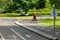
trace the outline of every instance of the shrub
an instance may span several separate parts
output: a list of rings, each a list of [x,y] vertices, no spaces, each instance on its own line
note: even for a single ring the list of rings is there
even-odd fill
[[[58,13],[58,16],[60,16],[60,13]]]

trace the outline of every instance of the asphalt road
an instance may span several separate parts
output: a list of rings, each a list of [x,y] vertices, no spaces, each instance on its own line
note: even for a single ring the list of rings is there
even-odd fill
[[[45,38],[44,37],[40,36],[39,35],[32,32],[19,26],[1,26],[0,29],[0,35],[2,39],[3,40],[49,40]]]
[[[60,29],[56,29],[55,31],[55,35],[54,33],[54,29],[49,27],[46,27],[43,25],[38,24],[33,21],[34,22],[27,20],[28,21],[24,20],[26,21],[20,21],[18,22],[25,26],[30,27],[39,31],[49,34],[54,36],[54,35],[60,40]]]
[[[16,25],[14,23],[15,20],[9,19],[3,19],[5,20],[1,19],[3,20],[0,19],[0,40],[49,40],[37,34],[26,29]]]

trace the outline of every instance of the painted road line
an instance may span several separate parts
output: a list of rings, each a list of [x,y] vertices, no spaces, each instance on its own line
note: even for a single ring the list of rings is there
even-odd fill
[[[17,37],[14,35],[11,36],[16,39]]]
[[[25,34],[26,37],[31,38],[32,35]],[[18,25],[17,27],[19,27]]]
[[[26,39],[14,30],[15,29],[10,28],[10,30],[11,30],[18,35],[18,36],[24,40],[26,40]]]
[[[29,38],[31,38],[32,35],[27,35],[27,34],[25,35]]]
[[[0,31],[0,34],[2,38],[2,40],[6,40],[5,39]]]

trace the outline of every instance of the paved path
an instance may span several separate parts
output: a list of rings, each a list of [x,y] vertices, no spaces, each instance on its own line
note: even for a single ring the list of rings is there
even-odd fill
[[[35,33],[24,28],[15,24],[14,22],[17,20],[13,19],[8,19],[10,18],[6,19],[6,17],[3,21],[3,19],[0,19],[0,37],[1,35],[0,39],[3,40],[49,40]]]
[[[33,21],[26,20],[24,21],[23,19],[22,21],[18,21],[19,23],[25,26],[27,26],[35,29],[46,33],[54,36],[54,30],[52,28],[46,27],[42,25],[40,25]],[[60,40],[60,29],[56,29],[56,34],[55,32],[56,38],[57,36]]]

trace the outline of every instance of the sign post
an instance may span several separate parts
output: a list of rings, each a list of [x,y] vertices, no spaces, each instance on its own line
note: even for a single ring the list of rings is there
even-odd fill
[[[56,35],[55,36],[56,30],[56,15],[55,17],[56,13],[55,11],[56,7],[56,2],[57,1],[53,0],[53,9],[54,21],[54,38]]]
[[[55,9],[53,10],[54,18],[54,37],[55,35],[56,30],[55,32],[56,27],[55,29],[56,25],[56,21],[55,23],[56,19],[55,12]]]

